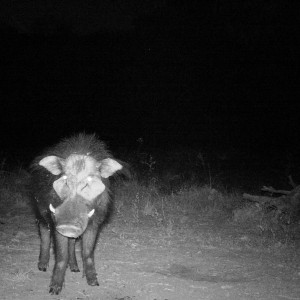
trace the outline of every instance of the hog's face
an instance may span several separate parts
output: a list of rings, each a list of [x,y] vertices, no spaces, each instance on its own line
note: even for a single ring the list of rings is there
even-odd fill
[[[85,155],[72,154],[67,159],[63,159],[56,156],[47,156],[40,161],[39,165],[45,168],[54,175],[61,175],[61,177],[53,182],[53,188],[63,203],[54,208],[51,203],[49,207],[54,216],[55,220],[56,230],[64,236],[75,238],[81,235],[87,227],[88,221],[93,215],[95,211],[94,207],[94,200],[104,192],[105,186],[101,179],[109,177],[122,168],[118,162],[110,158],[104,159],[98,163],[92,156]]]

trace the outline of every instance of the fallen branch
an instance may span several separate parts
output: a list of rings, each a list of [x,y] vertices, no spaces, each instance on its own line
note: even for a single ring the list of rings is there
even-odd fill
[[[253,195],[244,193],[242,198],[256,203],[263,208],[269,208],[276,209],[280,213],[288,213],[293,219],[297,221],[300,217],[299,212],[300,214],[300,185],[291,191],[277,190],[272,187],[267,187],[265,186],[260,190],[269,192],[273,194],[282,194],[282,196],[277,197]]]
[[[274,198],[266,196],[258,196],[245,193],[243,195],[243,199],[249,200],[254,202],[263,203],[268,202],[273,200]]]
[[[272,187],[263,186],[261,190],[264,191],[272,193],[277,194],[289,195],[291,192],[292,191],[281,190],[277,190]]]

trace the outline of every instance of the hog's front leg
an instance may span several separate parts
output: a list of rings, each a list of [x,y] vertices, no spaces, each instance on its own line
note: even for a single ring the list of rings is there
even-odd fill
[[[68,252],[69,254],[68,245],[68,238],[63,236],[55,230],[55,265],[53,270],[52,279],[50,284],[50,288],[49,293],[58,295],[61,291],[64,281],[65,273],[68,263]]]
[[[89,285],[94,286],[99,286],[99,284],[97,278],[97,274],[95,269],[94,258],[94,251],[96,240],[98,229],[98,225],[94,224],[94,225],[90,224],[87,228],[82,237],[82,254],[83,266],[84,270],[83,271]]]

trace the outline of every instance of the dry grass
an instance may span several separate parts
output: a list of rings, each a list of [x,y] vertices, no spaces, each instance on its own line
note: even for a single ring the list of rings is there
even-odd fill
[[[7,280],[12,281],[16,283],[21,283],[25,282],[29,280],[30,282],[30,274],[31,276],[33,272],[32,270],[26,271],[19,269],[16,270],[16,271],[11,274],[8,274],[6,278]]]
[[[178,228],[191,228],[206,222],[233,226],[239,231],[244,230],[246,233],[236,240],[225,239],[228,247],[263,247],[273,245],[278,248],[278,242],[281,244],[293,244],[296,230],[292,226],[288,226],[281,224],[270,214],[253,205],[246,204],[238,193],[229,193],[221,192],[214,188],[207,186],[193,186],[186,188],[181,188],[177,193],[173,193],[169,195],[161,194],[155,185],[147,186],[143,186],[135,180],[130,182],[126,182],[118,187],[116,197],[116,201],[117,213],[130,222],[141,224],[150,218],[168,236],[173,235]],[[207,239],[211,245],[215,244],[224,243],[220,237],[213,235]]]
[[[249,232],[254,233],[262,239],[267,239],[273,241],[273,243],[279,242],[283,244],[292,243],[300,226],[287,226],[279,222],[274,217],[272,213],[264,211],[254,205],[246,204],[242,199],[241,195],[237,193],[231,193],[225,192],[223,188],[212,187],[210,184],[201,186],[193,183],[188,184],[185,182],[177,187],[175,190],[167,194],[161,191],[160,179],[154,173],[156,164],[153,157],[151,155],[147,163],[141,162],[148,168],[149,179],[140,181],[136,178],[130,181],[119,181],[115,187],[115,215],[122,218],[125,222],[130,223],[142,224],[146,221],[151,222],[161,229],[168,236],[172,236],[180,228],[192,228],[206,222],[216,222],[216,224],[232,224],[238,228],[243,228]],[[25,210],[29,207],[29,201],[24,190],[15,187],[16,183],[21,182],[20,187],[28,178],[26,172],[20,171],[16,174],[5,172],[0,172],[0,196],[1,214],[9,217],[13,216]],[[250,245],[247,235],[240,243]],[[218,242],[216,236],[211,238]]]

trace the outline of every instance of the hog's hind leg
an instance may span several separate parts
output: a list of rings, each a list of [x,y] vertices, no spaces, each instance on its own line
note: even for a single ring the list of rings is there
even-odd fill
[[[76,258],[75,247],[76,239],[74,238],[69,238],[68,244],[69,252],[69,265],[71,272],[80,272],[80,270],[78,266]]]

